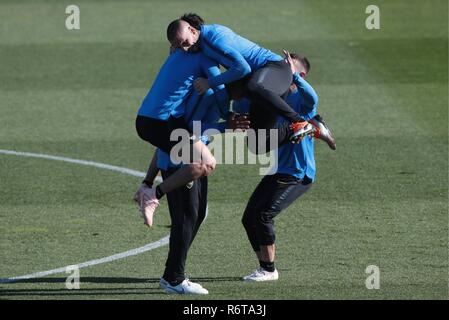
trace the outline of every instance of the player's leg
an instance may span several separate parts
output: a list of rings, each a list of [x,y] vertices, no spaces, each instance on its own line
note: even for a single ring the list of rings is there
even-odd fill
[[[257,232],[257,228],[260,212],[264,207],[268,206],[271,192],[270,188],[274,183],[273,176],[269,175],[264,177],[252,194],[245,209],[242,219],[242,223],[247,234],[248,239],[260,265],[263,258],[261,251],[261,246]],[[248,280],[255,277],[257,275],[262,272],[261,266],[248,276],[244,277],[243,280]]]
[[[276,174],[271,176],[263,182],[263,187],[271,191],[268,197],[265,193],[264,205],[259,208],[255,226],[257,240],[259,244],[259,249],[258,256],[261,268],[256,272],[246,277],[245,280],[250,281],[266,281],[278,279],[278,273],[274,265],[275,257],[275,239],[274,218],[283,210],[307,191],[311,186],[311,180],[307,178],[300,180],[290,175],[282,174]]]
[[[171,221],[170,237],[168,258],[167,258],[163,277],[161,278],[160,285],[168,294],[206,294],[209,292],[201,286],[186,279],[185,274],[185,267],[188,251],[195,233],[198,219],[199,197],[199,186],[196,181],[190,188],[184,186],[168,193],[167,197]],[[166,179],[174,174],[177,171],[162,171],[163,178]]]
[[[284,144],[291,142],[291,137],[295,132],[291,124],[287,121],[278,121],[278,115],[273,112],[272,110],[266,109],[256,101],[251,101],[249,116],[250,120],[250,126],[254,131],[254,137],[248,139],[248,148],[252,153],[261,154],[269,152],[278,148]],[[275,140],[272,139],[272,130],[276,133]],[[259,111],[264,110],[264,113]]]
[[[184,165],[172,175],[165,180],[155,188],[144,188],[142,193],[141,207],[141,211],[145,218],[145,222],[148,226],[152,226],[154,212],[159,204],[159,199],[164,195],[177,189],[185,186],[201,177],[206,176],[215,169],[215,160],[207,147],[202,142],[198,141],[192,146],[195,148],[201,153],[201,162],[196,162]]]
[[[158,186],[163,194],[167,193],[176,189],[177,188],[185,185],[191,181],[197,180],[198,178],[206,176],[213,172],[216,165],[216,161],[212,154],[205,144],[202,141],[198,140],[191,143],[191,153],[195,154],[196,156],[190,159],[192,163],[185,164],[173,175]]]
[[[260,108],[252,110],[255,113],[265,114],[269,110],[273,112],[277,115],[281,116],[288,122],[276,126],[278,133],[278,139],[281,141],[288,139],[296,142],[300,140],[307,134],[313,132],[313,127],[306,121],[302,119],[298,112],[288,105],[285,99],[292,82],[292,72],[290,66],[286,61],[270,62],[265,66],[252,74],[246,86],[246,92],[251,101],[255,102]]]
[[[292,81],[292,74],[290,66],[284,61],[279,61],[277,62],[270,62],[265,66],[252,73],[246,85],[246,94],[250,100],[255,101],[264,109],[257,111],[262,113],[267,110],[271,110],[277,115],[281,116],[292,123],[298,121],[302,120],[298,113],[289,106],[283,98],[283,95],[288,91]]]
[[[198,215],[195,226],[192,233],[191,242],[193,242],[200,227],[204,220],[205,220],[207,212],[207,201],[208,181],[208,177],[201,177],[200,179],[196,180],[198,187],[197,195],[198,197],[198,210],[197,208]]]
[[[142,210],[150,227],[153,221],[152,217],[159,203],[159,199],[165,194],[189,183],[201,177],[210,174],[215,168],[216,163],[215,159],[207,147],[199,140],[194,141],[189,138],[190,147],[189,149],[192,154],[196,155],[192,162],[184,165],[166,180],[155,188],[150,188],[143,193],[144,201],[142,201]],[[174,146],[182,142],[181,138],[172,142],[170,138],[171,131],[177,129],[185,129],[189,133],[188,129],[181,118],[175,119],[171,118],[167,121],[163,121],[146,117],[138,116],[136,120],[136,129],[140,137],[144,140],[149,142],[169,154]]]

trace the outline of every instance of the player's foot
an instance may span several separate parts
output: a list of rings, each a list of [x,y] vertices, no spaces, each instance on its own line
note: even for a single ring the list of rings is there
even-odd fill
[[[315,128],[315,131],[313,135],[316,138],[325,141],[332,150],[336,150],[336,144],[331,132],[329,128],[326,124],[324,120],[321,116],[317,114],[314,118],[309,121]]]
[[[165,288],[165,292],[168,294],[187,294],[206,295],[209,293],[207,289],[203,288],[200,284],[194,283],[187,279],[186,278],[183,282],[175,286],[170,285],[168,282]]]
[[[155,211],[159,204],[159,200],[157,199],[155,190],[154,188],[150,188],[146,187],[148,188],[143,188],[139,195],[139,200],[140,210],[142,214],[144,219],[144,223],[150,227],[153,225],[153,216]]]
[[[159,282],[159,286],[161,289],[165,289],[169,284],[169,282],[162,277],[161,277]],[[192,282],[187,278],[185,280],[189,281],[190,285],[194,286],[203,287],[200,284]]]
[[[257,269],[249,275],[244,277],[243,278],[244,281],[253,281],[257,282],[278,280],[279,276],[277,269],[276,269],[272,272],[267,271],[262,268],[258,268],[260,269]]]
[[[146,185],[142,184],[136,192],[133,197],[133,201],[137,203],[139,206],[139,213],[142,218],[144,217],[143,214],[142,210],[140,209],[140,205],[139,201],[141,193],[142,193],[145,188],[149,188]]]
[[[293,132],[289,140],[293,143],[299,143],[306,135],[310,135],[314,133],[315,129],[315,127],[308,122],[306,121],[299,121],[291,124],[290,127],[291,128]]]
[[[161,277],[159,282],[159,286],[161,289],[165,289],[167,286],[168,284],[169,286],[169,282],[167,281],[162,277]]]

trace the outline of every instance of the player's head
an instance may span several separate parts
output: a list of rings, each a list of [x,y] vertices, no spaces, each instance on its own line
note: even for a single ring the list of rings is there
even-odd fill
[[[310,70],[310,63],[307,57],[294,53],[290,53],[290,55],[293,60],[296,70],[296,71],[302,78],[306,78]]]
[[[204,23],[204,21],[199,15],[192,13],[188,13],[190,14],[185,14],[180,18],[173,21],[168,25],[167,30],[167,38],[170,43],[172,47],[179,48],[185,51],[194,52],[199,51],[199,45],[198,41],[201,27]]]

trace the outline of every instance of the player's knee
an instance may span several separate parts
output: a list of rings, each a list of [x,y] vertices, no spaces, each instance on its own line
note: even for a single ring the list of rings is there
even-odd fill
[[[241,220],[242,225],[244,226],[245,230],[251,230],[255,228],[256,226],[256,220],[255,218],[257,214],[256,213],[254,208],[246,208],[245,211]]]
[[[257,218],[257,224],[264,228],[269,229],[273,229],[274,225],[274,217],[275,211],[270,209],[271,210],[267,210],[261,213]]]
[[[204,175],[208,175],[214,171],[216,166],[216,159],[212,156],[211,156],[207,158],[207,160],[202,162],[203,169],[203,173]]]
[[[215,170],[216,166],[216,159],[214,158],[212,158],[210,162],[207,164],[206,165],[208,171],[211,172]]]
[[[215,161],[212,163],[202,164],[202,172],[203,176],[206,176],[210,174],[215,170],[216,163]]]

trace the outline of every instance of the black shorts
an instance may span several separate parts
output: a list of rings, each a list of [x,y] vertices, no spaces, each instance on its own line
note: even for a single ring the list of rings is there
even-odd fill
[[[186,123],[184,117],[177,118],[170,116],[167,121],[138,115],[136,119],[136,130],[140,138],[167,153],[170,154],[171,149],[183,139],[180,137],[176,140],[171,141],[170,136],[173,130],[178,129],[184,129],[191,138],[193,135],[191,130]],[[189,138],[190,143],[194,141]]]

